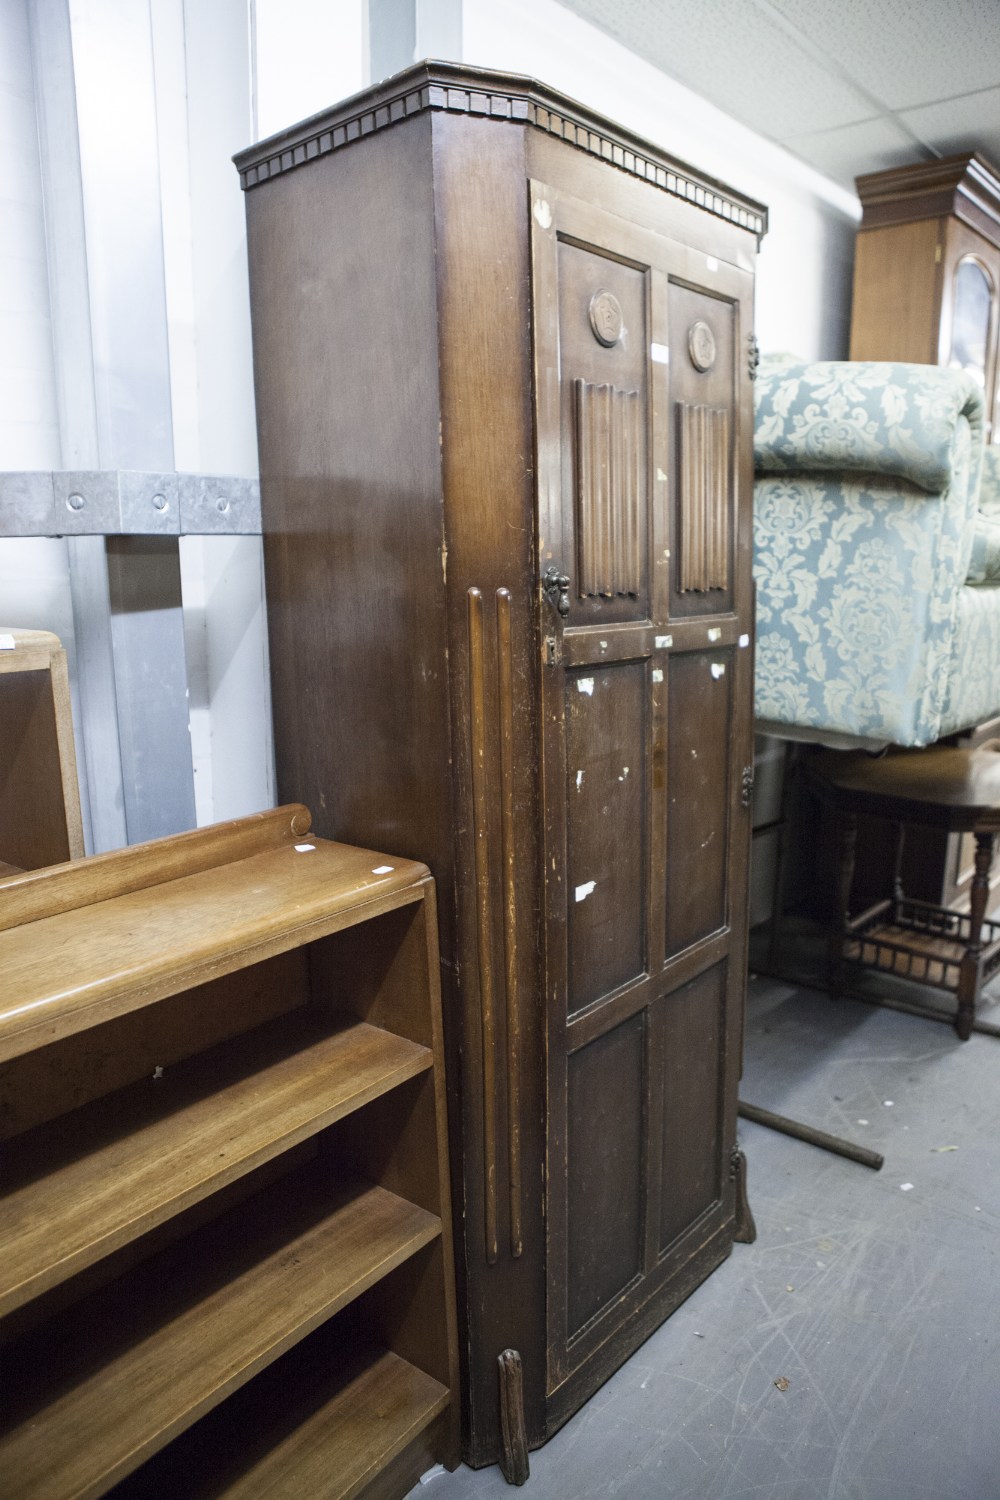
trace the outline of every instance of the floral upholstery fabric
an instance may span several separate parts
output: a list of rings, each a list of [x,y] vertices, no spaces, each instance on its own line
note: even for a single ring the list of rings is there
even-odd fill
[[[983,405],[975,381],[959,372],[912,364],[865,362],[823,362],[793,365],[762,361],[755,392],[755,472],[760,473],[795,472],[881,474],[906,480],[934,495],[948,489],[956,479],[956,463],[969,461],[955,452],[956,430],[961,416],[972,426],[974,461],[969,483],[978,491],[983,439]]]
[[[993,442],[984,452],[980,484],[979,511],[984,517],[993,521],[1000,522],[1000,443]]]
[[[1000,446],[992,445],[985,451],[980,485],[979,514],[976,518],[968,578],[969,582],[976,583],[1000,581]]]
[[[969,569],[967,575],[967,581],[974,584],[1000,581],[1000,523],[981,514],[975,518]]]
[[[785,725],[815,733],[908,745],[926,744],[983,716],[979,705],[988,698],[987,713],[1000,707],[1000,639],[988,643],[991,628],[1000,636],[1000,590],[967,588],[982,457],[982,393],[963,373],[926,366],[859,363],[791,364],[784,359],[773,365],[763,360],[756,393],[754,567],[757,590],[757,717],[776,733]],[[963,673],[978,650],[993,650],[960,686],[951,680],[960,657]],[[983,600],[960,614],[959,597],[978,592]]]
[[[953,651],[943,706],[939,737],[981,722],[994,716],[1000,707],[1000,586],[965,587],[959,591]]]

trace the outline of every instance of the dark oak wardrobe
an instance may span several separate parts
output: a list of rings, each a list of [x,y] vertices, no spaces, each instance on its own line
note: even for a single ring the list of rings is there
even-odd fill
[[[766,211],[570,100],[524,77],[427,62],[239,155],[246,197],[279,797],[309,804],[319,834],[428,861],[439,887],[467,1461],[481,1465],[501,1455],[516,1476],[524,1451],[549,1437],[751,1228],[735,1141],[744,993],[752,739],[751,428],[753,262]]]

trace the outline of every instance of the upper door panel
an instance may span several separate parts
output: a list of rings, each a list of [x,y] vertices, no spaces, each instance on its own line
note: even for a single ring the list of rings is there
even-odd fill
[[[649,618],[649,495],[646,417],[648,406],[647,358],[648,276],[644,269],[562,237],[557,244],[562,430],[570,451],[563,456],[564,545],[570,577],[570,624],[608,623]]]

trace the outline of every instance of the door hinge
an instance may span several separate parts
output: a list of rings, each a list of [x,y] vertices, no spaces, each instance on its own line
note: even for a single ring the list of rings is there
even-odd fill
[[[753,766],[747,766],[743,768],[741,782],[741,800],[743,808],[749,808],[751,804],[754,784],[755,775]]]

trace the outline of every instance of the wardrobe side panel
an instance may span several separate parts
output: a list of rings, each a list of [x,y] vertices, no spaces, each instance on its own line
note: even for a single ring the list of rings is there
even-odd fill
[[[317,833],[427,861],[441,885],[440,909],[445,923],[451,906],[446,648],[441,515],[436,302],[429,118],[421,116],[284,173],[246,194],[278,797],[302,801],[311,808]]]

